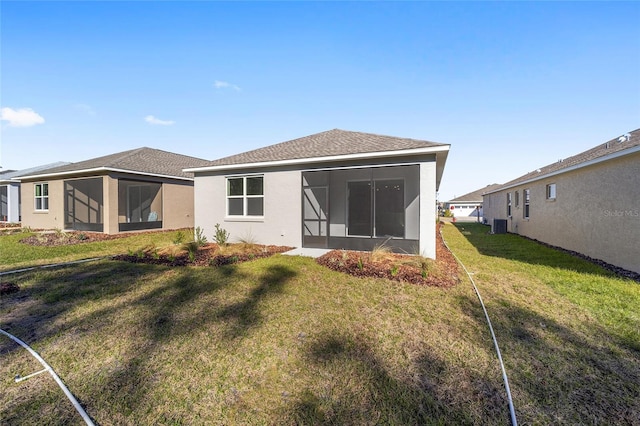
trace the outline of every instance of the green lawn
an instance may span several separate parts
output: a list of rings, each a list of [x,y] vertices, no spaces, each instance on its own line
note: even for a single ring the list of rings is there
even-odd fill
[[[48,246],[34,246],[20,243],[20,240],[35,234],[31,232],[22,232],[0,236],[0,271],[13,270],[24,267],[72,261],[83,259],[126,253],[130,249],[134,250],[145,247],[154,246],[159,248],[167,246],[178,240],[188,241],[193,239],[193,230],[185,230],[176,231],[143,233],[134,233],[127,237],[110,240],[78,244],[47,247]]]
[[[498,364],[480,306],[467,280],[449,290],[400,284],[380,279],[358,279],[325,269],[311,259],[278,255],[271,258],[217,268],[178,268],[133,264],[108,260],[5,277],[18,284],[22,291],[0,298],[0,327],[30,343],[52,366],[98,424],[508,424],[509,416]],[[448,243],[473,274],[493,321],[508,373],[520,424],[640,423],[640,322],[636,307],[640,305],[640,284],[615,278],[587,263],[512,235],[487,235],[485,226],[448,224],[442,229]],[[41,369],[28,353],[0,335],[0,424],[81,424],[81,420],[50,377],[43,374],[16,385],[12,377]],[[107,252],[135,250],[148,242],[131,242],[118,248],[105,241]],[[5,237],[1,237],[4,264]],[[13,265],[30,263],[13,260]]]

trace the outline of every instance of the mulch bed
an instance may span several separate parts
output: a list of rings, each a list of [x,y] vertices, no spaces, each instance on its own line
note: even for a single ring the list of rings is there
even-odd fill
[[[248,261],[271,256],[275,254],[282,253],[291,250],[293,247],[269,245],[262,245],[254,244],[244,252],[225,254],[221,253],[221,249],[218,244],[213,243],[199,247],[192,260],[188,252],[181,252],[175,255],[163,254],[150,250],[127,254],[118,255],[113,257],[114,259],[134,263],[140,263],[173,266],[219,266]]]
[[[107,234],[96,232],[77,231],[51,232],[40,232],[20,240],[21,243],[36,246],[59,246],[110,240],[129,237],[133,235],[156,233],[167,232],[160,229],[160,231],[144,231],[133,233],[111,234]],[[186,228],[182,231],[188,231]]]
[[[375,277],[421,285],[441,287],[451,287],[459,283],[458,270],[458,264],[453,256],[444,244],[441,238],[438,224],[437,235],[436,254],[437,260],[425,260],[415,256],[391,253],[376,254],[367,252],[340,250],[334,250],[320,257],[316,261],[320,264],[334,270],[359,277]]]
[[[0,282],[0,295],[4,295],[13,293],[19,291],[20,289],[18,285],[14,283],[10,282]]]

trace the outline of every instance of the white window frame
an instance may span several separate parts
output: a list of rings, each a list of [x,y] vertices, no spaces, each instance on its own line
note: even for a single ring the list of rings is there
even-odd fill
[[[524,189],[523,192],[523,218],[525,219],[529,219],[530,217],[530,189]]]
[[[512,196],[511,192],[507,192],[507,217],[512,217]]]
[[[45,212],[49,210],[49,195],[48,182],[34,183],[34,211]],[[38,191],[37,188],[40,187],[40,191],[41,195],[36,195]],[[43,208],[44,204],[46,199],[46,208]],[[44,191],[46,185],[46,195],[44,195]],[[40,208],[38,208],[38,201],[40,201]]]
[[[264,182],[264,175],[260,174],[261,175],[251,175],[227,176],[225,180],[225,190],[226,198],[225,202],[226,216],[230,218],[243,218],[260,219],[264,218],[264,207],[265,209],[264,196],[265,189]],[[247,178],[262,178],[262,195],[247,195]],[[248,215],[248,200],[253,198],[253,199],[262,198],[263,215]],[[229,210],[229,199],[243,199],[243,215],[231,214]],[[230,195],[229,192],[230,187],[229,184],[229,180],[234,180],[236,179],[242,179],[243,191],[242,195]]]
[[[546,199],[550,201],[552,201],[556,199],[557,189],[555,182],[550,184],[546,185]]]

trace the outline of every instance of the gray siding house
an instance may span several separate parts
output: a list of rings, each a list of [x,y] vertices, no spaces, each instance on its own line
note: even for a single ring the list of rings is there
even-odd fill
[[[395,250],[422,254],[435,259],[436,192],[439,186],[450,145],[417,140],[335,129],[213,161],[204,166],[184,170],[195,174],[195,224],[212,240],[216,223],[229,232],[232,240],[251,239],[260,243],[315,248],[371,250],[375,245],[384,243]]]
[[[193,175],[183,172],[184,168],[205,164],[206,160],[144,147],[20,176],[23,207],[22,226],[37,229],[56,229],[101,232],[108,234],[153,229],[175,229],[193,227]]]
[[[640,129],[598,145],[591,149],[528,173],[484,194],[484,215],[490,225],[495,219],[507,220],[507,232],[517,233],[556,246],[592,257],[631,271],[640,273]]]
[[[36,173],[50,168],[70,164],[67,162],[57,162],[49,164],[16,171],[14,170],[7,170],[0,173],[0,222],[17,223],[21,222],[21,194],[19,176]]]

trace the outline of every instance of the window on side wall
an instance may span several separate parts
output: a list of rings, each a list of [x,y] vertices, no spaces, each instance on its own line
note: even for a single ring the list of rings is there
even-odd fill
[[[237,217],[262,217],[264,214],[264,193],[263,176],[243,176],[239,177],[227,177],[227,215]]]
[[[512,216],[512,195],[509,191],[509,193],[507,193],[507,216],[510,217]]]
[[[556,198],[556,185],[557,184],[554,183],[546,185],[546,196],[547,200],[555,200]]]
[[[48,196],[48,183],[38,183],[34,184],[34,188],[35,200],[34,206],[36,211],[48,211],[49,203]]]
[[[518,208],[519,206],[519,191],[515,191],[515,207]]]
[[[524,205],[523,214],[524,219],[528,219],[530,211],[529,212],[530,206],[530,190],[526,188],[523,192]]]

